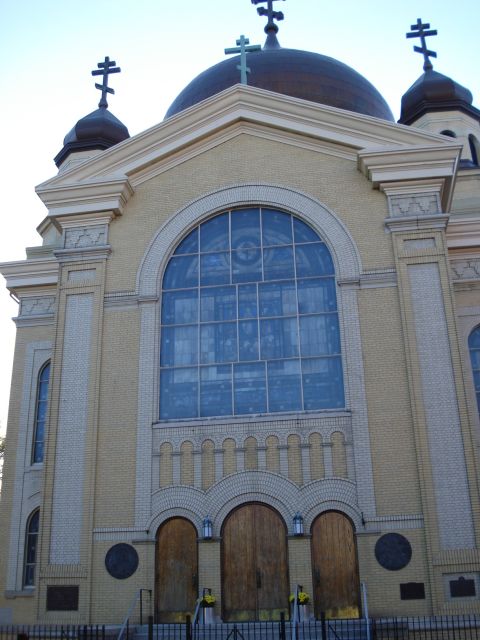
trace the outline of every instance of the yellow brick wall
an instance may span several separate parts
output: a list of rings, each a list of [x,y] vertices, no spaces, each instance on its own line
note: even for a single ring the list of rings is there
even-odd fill
[[[322,442],[322,436],[318,433],[314,433],[309,436],[310,452],[310,471],[312,480],[322,479],[325,475]]]
[[[216,597],[216,601],[214,609],[214,615],[219,618],[221,617],[221,609],[222,605],[221,594],[221,545],[219,541],[213,540],[209,541],[200,541],[198,545],[199,573],[199,593],[201,596],[203,588],[211,589],[211,593]]]
[[[181,471],[180,480],[181,484],[185,485],[190,486],[194,484],[194,473],[193,450],[193,445],[190,441],[182,443],[181,448]]]
[[[398,616],[405,615],[424,615],[430,613],[431,599],[428,575],[425,560],[425,550],[424,531],[420,529],[405,529],[398,532],[407,537],[412,547],[412,558],[408,565],[402,569],[394,571],[383,569],[375,559],[375,544],[381,535],[357,535],[357,547],[359,559],[359,573],[361,581],[365,581],[367,585],[369,613],[373,617],[389,616],[393,610]],[[400,584],[409,582],[425,582],[425,600],[400,600]]]
[[[153,235],[170,216],[191,201],[222,186],[250,182],[281,184],[310,194],[332,209],[348,226],[349,230],[358,246],[365,269],[391,267],[393,263],[389,237],[384,233],[383,221],[387,213],[385,196],[372,188],[368,180],[357,171],[356,162],[246,135],[242,135],[210,150],[206,153],[189,160],[138,186],[122,217],[114,221],[110,227],[109,238],[114,250],[108,261],[107,274],[107,291],[133,290],[140,261]]]
[[[139,589],[148,589],[153,588],[155,578],[154,574],[155,560],[155,545],[153,541],[134,545],[139,557],[139,565],[137,570],[131,577],[120,580],[113,578],[107,571],[105,565],[105,557],[109,549],[120,541],[101,541],[94,543],[91,603],[91,617],[93,623],[119,624],[125,617]],[[152,609],[150,608],[148,594],[141,595],[144,599],[144,615],[153,614],[153,591],[152,594]],[[132,615],[132,623],[138,624],[140,613],[139,603],[137,604]]]
[[[225,476],[235,472],[237,468],[236,461],[235,446],[235,441],[230,438],[224,440],[223,445],[223,475]]]
[[[419,513],[421,509],[412,422],[410,411],[406,365],[397,288],[391,287],[359,291],[359,302],[363,355],[365,371],[365,381],[369,419],[370,440],[374,474],[376,502],[379,515],[406,513]]]
[[[106,310],[104,317],[104,326],[102,356],[102,371],[99,394],[100,399],[97,450],[95,510],[95,526],[102,527],[133,526],[134,492],[136,472],[136,447],[138,368],[138,344],[139,334],[138,311],[133,309],[122,311]]]

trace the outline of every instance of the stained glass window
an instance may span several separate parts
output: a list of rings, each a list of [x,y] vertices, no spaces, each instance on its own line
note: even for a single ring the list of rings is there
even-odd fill
[[[328,247],[311,227],[289,213],[268,208],[249,208],[224,212],[199,225],[180,242],[167,264],[162,282],[160,381],[160,419],[165,420],[333,409],[345,407],[334,267]]]
[[[39,510],[37,509],[30,517],[27,523],[25,545],[24,572],[23,586],[27,587],[34,587],[35,575],[38,536],[39,530]]]
[[[469,339],[469,346],[471,362],[473,373],[478,411],[480,416],[480,326],[479,326],[471,332]]]
[[[34,433],[32,453],[32,463],[38,463],[43,462],[44,453],[46,418],[48,403],[48,392],[50,372],[50,363],[48,362],[41,370],[38,377],[37,390]]]

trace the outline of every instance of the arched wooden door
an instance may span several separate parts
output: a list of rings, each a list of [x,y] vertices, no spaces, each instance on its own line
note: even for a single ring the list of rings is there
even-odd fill
[[[255,503],[245,505],[233,511],[225,521],[222,532],[222,596],[224,621],[273,620],[280,619],[280,613],[288,610],[287,530],[281,516],[271,508],[262,504]]]
[[[158,622],[184,622],[187,614],[193,615],[197,596],[198,585],[197,532],[192,523],[183,518],[173,518],[162,525],[157,533],[156,550],[155,613]]]
[[[325,612],[326,618],[352,618],[359,617],[360,611],[360,599],[357,554],[353,525],[348,517],[338,512],[330,511],[319,516],[314,522],[311,529],[312,535],[311,542],[315,616],[320,619],[321,612]]]

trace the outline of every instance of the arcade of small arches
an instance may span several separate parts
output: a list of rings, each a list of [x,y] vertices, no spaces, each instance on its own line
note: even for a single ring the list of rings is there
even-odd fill
[[[212,439],[208,438],[196,444],[190,440],[184,440],[177,448],[169,441],[162,442],[158,448],[158,487],[163,488],[175,485],[194,486],[206,491],[219,479],[241,471],[254,471],[263,470],[276,474],[280,474],[300,486],[314,480],[319,480],[330,477],[343,478],[353,478],[351,446],[341,431],[335,431],[326,437],[316,431],[303,440],[299,434],[290,434],[281,439],[276,435],[267,435],[263,441],[249,435],[242,441],[227,436],[218,446]]]

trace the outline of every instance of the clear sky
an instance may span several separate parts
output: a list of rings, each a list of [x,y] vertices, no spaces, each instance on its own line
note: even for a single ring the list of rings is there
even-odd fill
[[[116,94],[109,97],[110,109],[134,135],[162,120],[169,105],[184,86],[200,72],[224,58],[223,49],[234,45],[241,32],[250,38],[250,42],[263,44],[265,19],[259,17],[249,0],[15,0],[0,0],[0,81],[2,208],[2,232],[0,236],[0,262],[24,259],[24,247],[40,244],[35,230],[47,212],[34,191],[34,186],[56,174],[53,158],[61,149],[64,136],[80,118],[97,108],[99,95],[90,72],[108,54],[122,69],[122,73],[109,77]],[[433,67],[472,90],[475,106],[480,107],[480,88],[478,32],[480,21],[480,2],[476,0],[403,0],[396,2],[381,0],[339,0],[333,3],[322,0],[277,0],[274,7],[286,14],[278,35],[281,46],[309,50],[332,56],[353,67],[373,83],[386,99],[398,119],[401,96],[422,72],[422,57],[411,50],[415,42],[404,37],[418,16],[438,30],[438,37],[429,39],[429,47],[439,53]],[[11,318],[17,314],[17,305],[9,298],[8,291],[0,288],[0,433],[5,430],[15,329]]]

